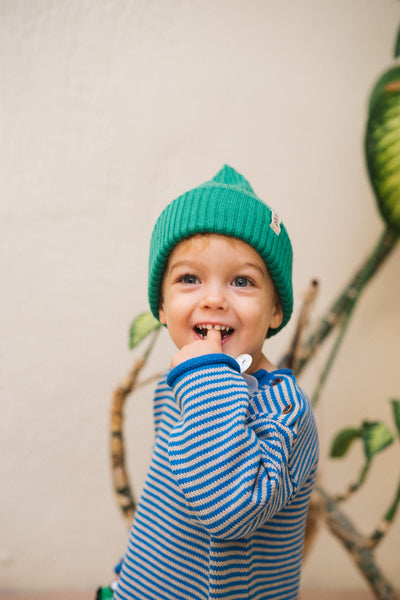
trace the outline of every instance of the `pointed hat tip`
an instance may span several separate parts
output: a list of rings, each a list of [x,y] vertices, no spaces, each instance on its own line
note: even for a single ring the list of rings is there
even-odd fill
[[[222,168],[215,176],[212,181],[227,185],[233,185],[239,187],[248,192],[255,194],[251,186],[245,177],[228,164],[224,164]]]

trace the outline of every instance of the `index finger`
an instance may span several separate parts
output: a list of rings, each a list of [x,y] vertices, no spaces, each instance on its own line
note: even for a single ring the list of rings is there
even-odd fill
[[[208,330],[207,331],[207,340],[216,341],[221,342],[221,331],[213,328],[212,328]]]

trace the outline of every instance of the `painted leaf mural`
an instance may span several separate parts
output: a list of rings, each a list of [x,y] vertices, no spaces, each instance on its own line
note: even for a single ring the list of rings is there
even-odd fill
[[[365,152],[367,167],[370,179],[377,201],[379,209],[386,223],[398,233],[400,233],[400,66],[397,65],[389,69],[379,78],[372,91],[369,103],[369,112],[365,138]],[[399,41],[399,36],[395,52],[397,56]]]

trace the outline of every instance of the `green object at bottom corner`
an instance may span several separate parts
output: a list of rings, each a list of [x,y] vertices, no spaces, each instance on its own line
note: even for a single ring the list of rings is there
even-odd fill
[[[97,600],[111,600],[113,597],[113,590],[108,586],[106,587],[101,587],[97,590],[96,599]]]

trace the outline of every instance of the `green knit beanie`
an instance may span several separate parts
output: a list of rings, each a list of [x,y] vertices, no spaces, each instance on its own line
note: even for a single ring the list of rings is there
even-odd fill
[[[283,320],[281,325],[274,329],[269,329],[267,337],[274,335],[288,323],[292,312],[293,304],[292,279],[292,248],[286,229],[276,213],[257,197],[247,180],[231,167],[225,165],[213,179],[183,194],[170,203],[163,211],[156,222],[151,239],[149,265],[148,297],[152,313],[158,320],[162,280],[169,256],[174,247],[184,239],[199,233],[216,233],[240,239],[252,246],[264,260],[278,292],[283,312]]]

